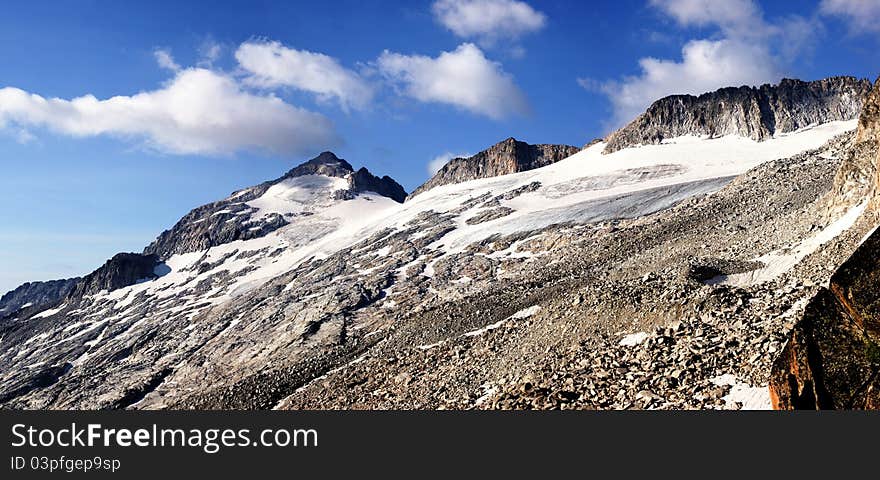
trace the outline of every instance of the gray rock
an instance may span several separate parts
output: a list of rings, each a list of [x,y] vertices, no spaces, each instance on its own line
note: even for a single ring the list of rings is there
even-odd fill
[[[26,305],[30,309],[38,311],[58,303],[65,297],[80,279],[76,278],[39,282],[32,282],[26,283],[3,295],[0,299],[0,317],[13,314]]]
[[[759,141],[769,139],[775,134],[789,132],[815,124],[839,120],[850,120],[858,117],[865,98],[871,88],[871,81],[850,77],[834,77],[810,82],[784,78],[778,85],[765,85],[758,87],[725,88],[698,96],[686,95],[674,95],[656,101],[645,112],[628,125],[609,136],[604,152],[611,153],[628,147],[660,143],[664,140],[686,135],[717,137],[728,135],[738,135]]]
[[[502,175],[530,170],[552,164],[570,156],[581,150],[576,146],[544,144],[531,145],[517,140],[511,137],[469,158],[455,158],[442,167],[431,179],[413,191],[409,198],[441,185],[460,183],[465,181]]]
[[[159,264],[159,258],[154,254],[145,255],[134,253],[119,253],[106,262],[103,266],[81,279],[70,291],[67,296],[67,300],[79,300],[86,295],[95,294],[103,290],[111,291],[131,285],[139,281],[157,278],[156,268]]]

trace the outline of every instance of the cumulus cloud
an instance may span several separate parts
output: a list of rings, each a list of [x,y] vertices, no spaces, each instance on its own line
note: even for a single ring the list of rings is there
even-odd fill
[[[157,48],[159,49],[155,49],[153,53],[158,65],[162,68],[168,70],[175,72],[179,71],[181,68],[175,61],[170,51],[166,49]]]
[[[825,14],[841,17],[848,22],[852,30],[859,32],[880,32],[880,3],[875,0],[823,0],[820,6],[820,11]]]
[[[723,30],[734,31],[741,34],[753,30],[757,25],[760,29],[764,22],[761,19],[761,13],[756,4],[751,0],[650,0],[651,5],[667,14],[682,26],[698,26],[719,25]]]
[[[614,108],[615,116],[612,123],[619,127],[645,110],[653,101],[671,94],[699,94],[726,86],[752,85],[777,81],[782,75],[765,48],[729,39],[719,41],[701,40],[690,41],[683,47],[681,61],[650,58],[644,58],[639,61],[641,74],[618,81],[607,82],[598,86],[598,90],[608,95]]]
[[[500,39],[515,39],[524,34],[535,32],[543,28],[546,23],[546,16],[533,8],[525,2],[514,0],[438,0],[432,5],[432,10],[437,21],[458,36],[465,38],[475,38],[486,44],[490,44]]]
[[[472,155],[468,153],[455,154],[450,152],[446,152],[435,157],[429,161],[427,165],[427,169],[428,173],[432,176],[436,174],[439,170],[451,160],[455,158],[467,158]]]
[[[234,55],[241,67],[250,74],[245,80],[247,84],[266,88],[289,87],[316,94],[322,100],[336,99],[344,109],[354,108],[363,109],[369,104],[373,96],[373,90],[357,73],[342,66],[337,59],[323,54],[289,48],[276,41],[251,41],[241,44]]]
[[[611,126],[616,128],[631,120],[646,109],[655,100],[673,94],[698,94],[728,86],[753,85],[776,82],[785,74],[787,59],[797,55],[810,41],[809,33],[814,27],[811,22],[800,17],[790,17],[776,23],[768,23],[756,3],[751,0],[649,0],[651,5],[683,27],[693,26],[718,28],[718,35],[707,39],[693,39],[683,45],[680,59],[643,58],[639,60],[639,73],[619,80],[601,82],[586,78],[577,80],[584,88],[606,94],[614,110]]]
[[[225,155],[244,150],[258,150],[285,155],[295,155],[311,153],[337,143],[338,139],[329,120],[323,116],[291,105],[272,95],[259,95],[245,91],[233,77],[202,68],[191,68],[180,71],[159,89],[100,100],[91,94],[71,99],[47,98],[16,88],[8,87],[0,89],[0,126],[24,128],[37,127],[74,137],[112,136],[138,139],[150,148],[173,154],[198,154]]]
[[[498,120],[513,114],[524,114],[528,108],[524,95],[515,84],[511,75],[505,72],[500,64],[487,59],[481,50],[473,44],[465,43],[452,52],[443,52],[436,58],[418,55],[406,55],[386,51],[382,53],[377,62],[378,70],[404,94],[419,101],[447,104]]]

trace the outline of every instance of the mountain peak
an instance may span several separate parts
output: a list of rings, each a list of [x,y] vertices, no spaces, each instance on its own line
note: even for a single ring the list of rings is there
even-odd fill
[[[517,140],[513,137],[509,137],[469,158],[455,158],[442,167],[431,179],[413,191],[410,197],[417,195],[430,189],[441,185],[457,183],[475,179],[492,177],[535,169],[551,164],[568,157],[581,150],[577,147],[566,145],[538,144],[533,145]]]
[[[609,136],[605,154],[637,145],[659,144],[666,139],[689,135],[716,137],[736,135],[759,141],[768,139],[779,133],[791,132],[811,125],[857,118],[871,86],[870,80],[841,76],[812,81],[783,78],[777,85],[729,87],[698,95],[672,95],[656,101],[641,115],[629,124]]]
[[[307,175],[323,175],[335,177],[343,177],[353,172],[353,167],[347,161],[336,156],[333,152],[326,151],[313,158],[305,162],[290,170],[284,177],[289,178]]]

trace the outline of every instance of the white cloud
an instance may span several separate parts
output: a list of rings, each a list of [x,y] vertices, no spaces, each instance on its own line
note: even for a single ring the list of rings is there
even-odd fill
[[[490,44],[500,39],[515,39],[524,34],[538,31],[546,25],[546,16],[533,8],[525,2],[513,0],[438,0],[433,4],[432,9],[436,19],[457,36],[465,38],[475,38],[486,44]]]
[[[158,65],[162,68],[168,70],[175,72],[178,72],[181,68],[175,61],[172,55],[169,50],[166,49],[156,48],[153,53]]]
[[[515,84],[511,75],[505,72],[499,63],[488,60],[480,49],[473,44],[465,43],[452,52],[443,52],[436,58],[418,55],[404,55],[387,51],[383,52],[377,62],[378,69],[384,76],[400,88],[403,94],[423,102],[444,103],[495,119],[526,112],[528,108],[524,95]]]
[[[643,58],[639,60],[640,73],[616,81],[600,82],[590,79],[577,79],[584,88],[606,94],[613,105],[612,127],[619,127],[644,111],[652,102],[671,94],[698,94],[729,86],[754,85],[777,82],[785,74],[787,61],[801,53],[813,38],[806,33],[815,28],[811,22],[801,17],[793,16],[776,23],[767,23],[760,8],[751,0],[649,0],[650,4],[682,26],[716,27],[720,34],[708,39],[693,39],[683,45],[680,59]]]
[[[159,89],[101,100],[90,94],[71,99],[47,98],[11,87],[0,88],[0,126],[42,127],[58,133],[75,137],[110,136],[140,139],[147,146],[167,153],[225,155],[244,150],[261,150],[277,154],[305,154],[324,149],[338,142],[332,124],[324,116],[293,106],[274,96],[249,93],[232,77],[206,69],[190,68],[181,71]]]
[[[215,62],[219,59],[223,49],[222,45],[209,38],[202,42],[202,43],[198,48],[199,59],[197,63],[197,66],[205,68],[211,68]]]
[[[455,158],[467,158],[472,155],[467,153],[454,154],[450,152],[445,153],[437,156],[430,160],[427,165],[427,170],[431,176],[435,175],[439,170],[451,160]]]
[[[241,44],[234,55],[242,68],[251,75],[245,80],[248,84],[269,88],[286,86],[317,94],[320,99],[327,100],[335,97],[344,109],[353,108],[361,109],[367,107],[373,96],[373,90],[357,73],[345,68],[334,58],[323,54],[288,48],[275,41],[250,41]]]
[[[859,32],[880,32],[880,3],[876,0],[823,0],[820,6],[820,11],[825,14],[837,16],[844,18],[853,30]]]
[[[689,41],[683,48],[681,61],[646,58],[640,60],[641,73],[637,76],[628,77],[619,82],[608,82],[599,86],[599,90],[607,94],[613,105],[615,114],[613,121],[615,126],[620,126],[644,111],[654,101],[671,94],[699,94],[727,86],[752,85],[778,81],[781,76],[768,52],[765,48],[729,39],[716,41],[704,40]],[[588,88],[587,80],[581,79],[581,85]]]
[[[762,25],[761,12],[755,3],[751,0],[650,0],[650,4],[667,14],[682,26],[698,26],[717,25],[725,30],[744,33]]]

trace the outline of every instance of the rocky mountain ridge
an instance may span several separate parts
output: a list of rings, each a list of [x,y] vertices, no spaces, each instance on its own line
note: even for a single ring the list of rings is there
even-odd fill
[[[0,317],[12,314],[23,308],[31,307],[36,311],[42,310],[58,303],[65,298],[80,279],[76,278],[38,282],[28,282],[4,294],[0,299]]]
[[[577,147],[566,145],[540,144],[532,145],[510,137],[468,158],[456,158],[451,160],[446,164],[431,178],[413,191],[409,198],[413,197],[438,186],[463,182],[476,179],[492,177],[531,170],[555,163],[572,155],[581,150]]]
[[[92,295],[104,291],[110,292],[140,282],[152,280],[160,275],[158,256],[154,254],[144,255],[133,253],[120,253],[115,255],[102,266],[76,282],[73,287],[65,298],[68,301],[76,301],[87,295]]]
[[[759,87],[724,88],[698,96],[688,95],[673,95],[654,102],[647,111],[629,124],[608,137],[605,152],[609,153],[633,146],[657,144],[665,140],[687,135],[717,137],[737,135],[759,141],[765,140],[776,135],[827,122],[853,119],[859,116],[865,98],[871,89],[871,81],[852,77],[833,77],[809,82],[785,78],[777,85],[766,84]]]

